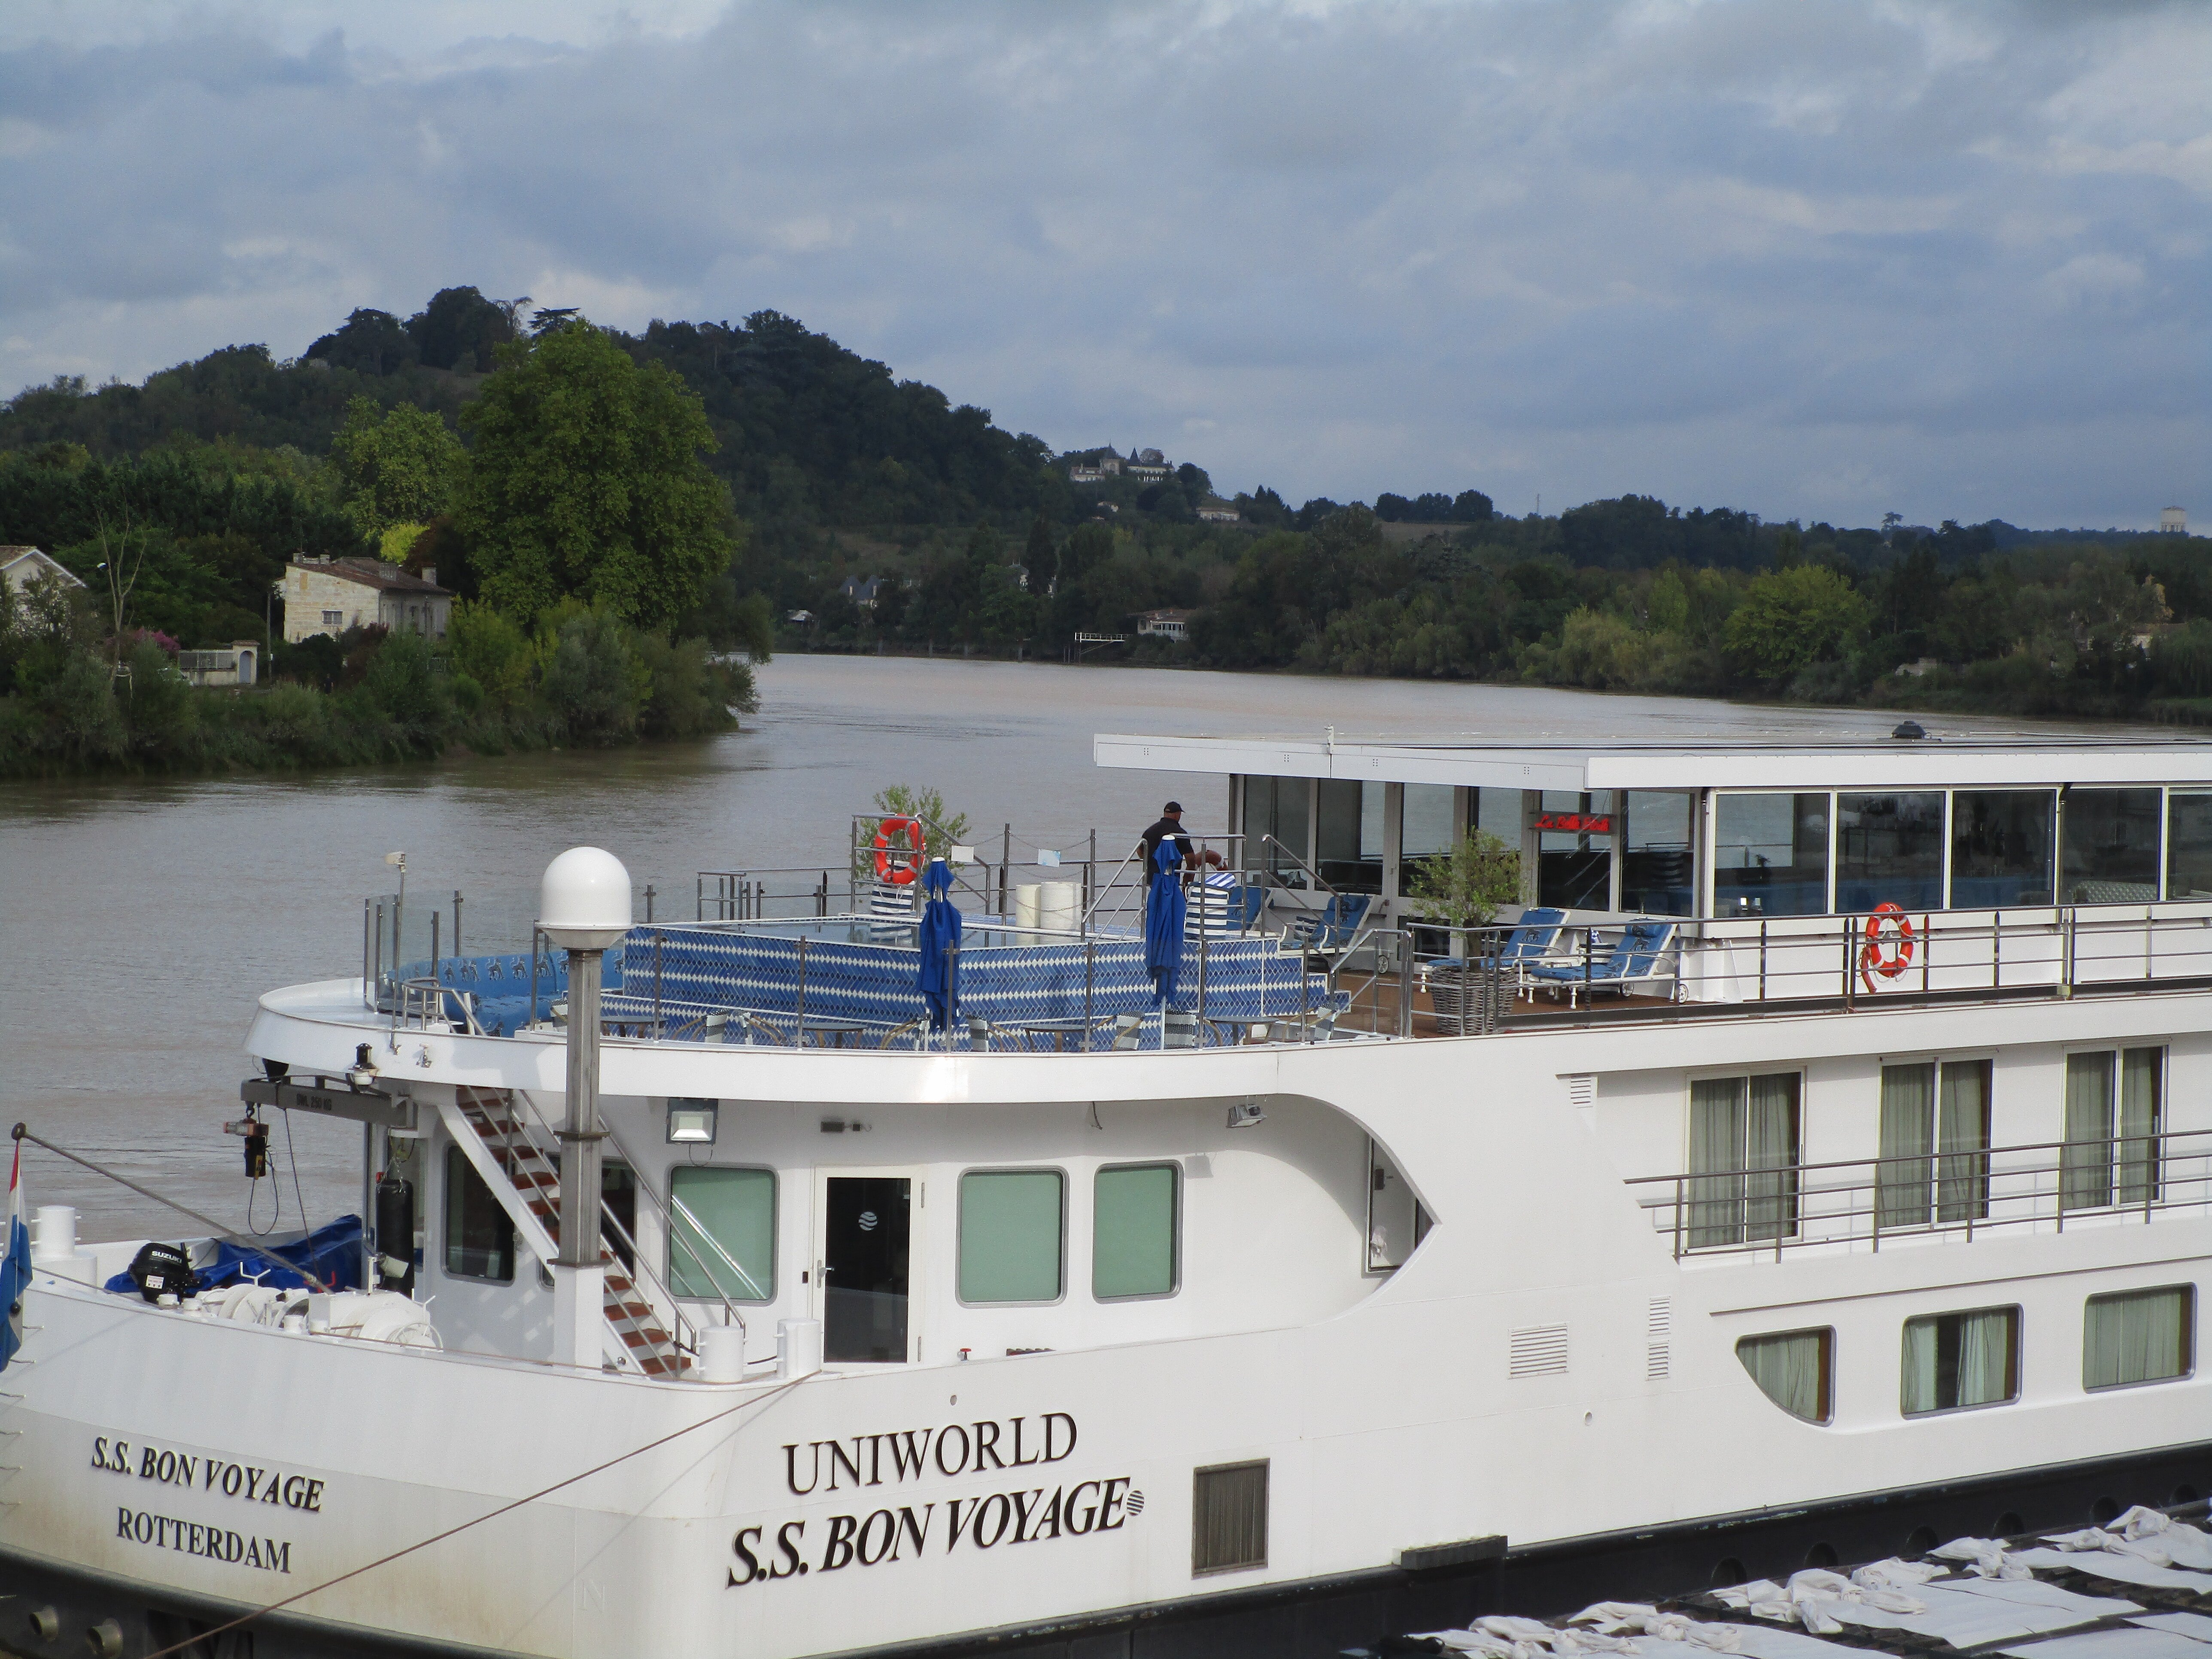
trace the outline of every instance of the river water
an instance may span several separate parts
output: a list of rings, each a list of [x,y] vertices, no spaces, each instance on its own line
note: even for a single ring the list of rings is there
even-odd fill
[[[1094,768],[1094,732],[1340,735],[1577,740],[1887,732],[1895,714],[1765,708],[1534,689],[962,661],[793,656],[759,670],[763,708],[744,731],[700,744],[446,762],[298,776],[0,784],[0,940],[10,986],[0,1021],[0,1114],[236,1226],[248,1221],[239,1141],[221,1133],[249,1066],[240,1047],[258,994],[274,986],[360,972],[362,896],[392,890],[386,853],[406,850],[410,913],[464,892],[464,948],[520,947],[543,866],[568,845],[594,843],[618,854],[662,917],[690,915],[696,871],[813,865],[842,871],[850,817],[890,782],[936,786],[993,853],[1007,821],[1022,845],[1077,848],[1092,827],[1125,846],[1171,793],[1187,799],[1193,828],[1220,829],[1226,789],[1213,781]],[[301,1199],[312,1224],[359,1206],[359,1133],[352,1126],[301,1121],[271,1144],[280,1181],[262,1185],[251,1221],[294,1226]],[[33,1148],[24,1159],[30,1201],[77,1203],[83,1237],[179,1236],[189,1223]],[[1945,718],[1945,729],[2017,727]]]

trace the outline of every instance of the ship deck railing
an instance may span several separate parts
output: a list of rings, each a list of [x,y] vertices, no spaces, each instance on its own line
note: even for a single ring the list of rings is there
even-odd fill
[[[2160,1130],[2145,1133],[1913,1152],[1886,1157],[1780,1164],[1769,1168],[1632,1177],[1626,1182],[1677,1260],[1771,1255],[1807,1249],[1877,1251],[1929,1243],[1969,1242],[1995,1231],[2060,1232],[2085,1226],[2139,1224],[2171,1213],[2212,1214],[2212,1131]]]

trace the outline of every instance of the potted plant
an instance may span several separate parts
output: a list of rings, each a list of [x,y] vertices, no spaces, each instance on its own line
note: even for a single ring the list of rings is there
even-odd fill
[[[1445,854],[1423,861],[1416,869],[1407,893],[1407,908],[1418,915],[1446,923],[1451,930],[1451,957],[1431,970],[1428,982],[1440,1030],[1449,1035],[1490,1027],[1497,1012],[1491,1000],[1495,977],[1468,957],[1468,929],[1489,927],[1502,905],[1517,900],[1521,890],[1520,853],[1488,831],[1474,830],[1458,841]]]

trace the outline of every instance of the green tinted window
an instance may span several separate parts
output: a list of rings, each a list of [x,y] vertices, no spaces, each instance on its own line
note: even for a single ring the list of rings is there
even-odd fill
[[[962,1176],[959,1222],[958,1295],[964,1303],[1052,1302],[1061,1294],[1063,1178],[1058,1171],[973,1171]]]
[[[773,1295],[775,1205],[775,1175],[769,1170],[705,1166],[679,1166],[672,1175],[670,1286],[678,1297],[755,1302],[768,1302]]]
[[[1177,1288],[1177,1169],[1170,1164],[1100,1169],[1096,1176],[1094,1196],[1093,1293],[1098,1298],[1166,1295]]]

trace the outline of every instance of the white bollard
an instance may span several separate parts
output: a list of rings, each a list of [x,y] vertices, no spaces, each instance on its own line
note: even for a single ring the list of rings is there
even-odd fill
[[[33,1245],[33,1261],[42,1263],[74,1261],[76,1251],[76,1212],[74,1206],[64,1205],[39,1206],[36,1214],[36,1235]]]
[[[696,1377],[704,1383],[726,1383],[742,1381],[746,1365],[744,1330],[738,1326],[708,1326],[699,1332]]]
[[[822,1326],[819,1321],[806,1319],[779,1320],[777,1328],[778,1376],[787,1381],[814,1374],[822,1369],[823,1341]]]

